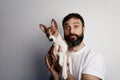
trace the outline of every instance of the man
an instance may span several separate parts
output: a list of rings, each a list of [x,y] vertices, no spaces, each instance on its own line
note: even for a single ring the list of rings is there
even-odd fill
[[[105,70],[104,61],[102,55],[97,52],[92,48],[89,48],[89,47],[85,45],[83,41],[85,28],[84,21],[81,15],[77,13],[71,13],[64,17],[64,18],[62,23],[64,31],[64,37],[68,45],[69,62],[68,69],[68,79],[66,80],[104,80],[104,76]],[[56,55],[54,55],[55,51],[55,48],[52,46],[48,53],[52,53],[46,55],[46,62],[47,66],[49,66],[48,68],[51,73],[51,75],[50,80],[59,80],[60,78],[61,68],[58,64],[58,60],[55,59]]]

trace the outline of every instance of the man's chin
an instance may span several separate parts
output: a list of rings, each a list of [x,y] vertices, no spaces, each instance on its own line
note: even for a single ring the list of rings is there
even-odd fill
[[[64,36],[66,37],[64,37],[69,47],[72,47],[70,48],[78,46],[80,43],[81,45],[82,40],[83,42],[84,35],[81,36],[77,37],[73,39],[72,37],[72,39],[68,37]]]

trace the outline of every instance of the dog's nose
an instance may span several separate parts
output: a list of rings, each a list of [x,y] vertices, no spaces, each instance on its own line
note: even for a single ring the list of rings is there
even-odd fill
[[[52,39],[48,39],[52,42],[54,40]]]

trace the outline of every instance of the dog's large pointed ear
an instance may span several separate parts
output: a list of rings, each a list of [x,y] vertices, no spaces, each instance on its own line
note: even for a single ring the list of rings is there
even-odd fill
[[[53,18],[51,21],[51,25],[52,27],[57,29],[58,28],[57,23]]]
[[[39,24],[40,29],[45,33],[47,29],[45,25],[41,24]]]

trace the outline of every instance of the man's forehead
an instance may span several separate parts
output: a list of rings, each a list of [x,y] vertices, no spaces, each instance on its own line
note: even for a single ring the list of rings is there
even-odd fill
[[[80,20],[78,19],[74,20],[67,20],[69,21],[65,22],[65,25],[74,24],[82,24]]]

